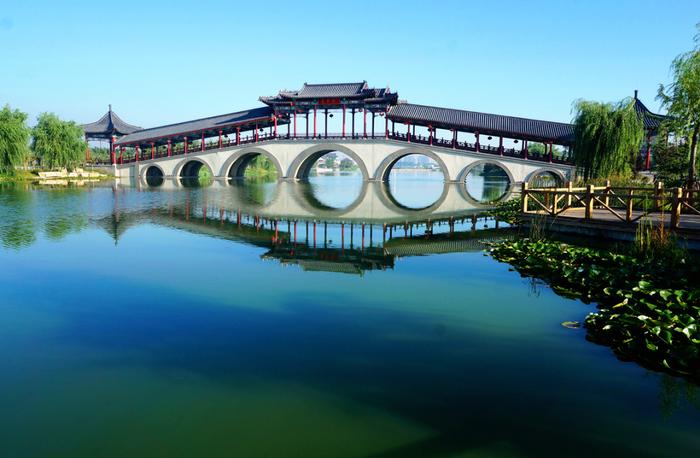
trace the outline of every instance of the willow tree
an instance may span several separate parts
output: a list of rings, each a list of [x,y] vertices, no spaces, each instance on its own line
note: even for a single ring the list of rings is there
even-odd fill
[[[613,176],[629,176],[633,170],[635,160],[640,150],[641,143],[644,137],[644,130],[642,121],[636,112],[633,99],[626,99],[616,104],[577,100],[574,105],[574,134],[575,138],[574,149],[574,161],[581,170],[585,180],[596,178],[607,178]]]
[[[697,148],[700,135],[700,24],[698,24],[698,33],[695,37],[696,48],[675,58],[671,65],[671,71],[673,75],[673,81],[669,86],[659,85],[658,97],[666,108],[671,119],[670,123],[677,136],[687,139],[689,157],[688,172],[688,185],[697,186],[696,165]]]
[[[13,110],[6,104],[0,111],[0,174],[6,174],[13,173],[15,168],[23,164],[27,157],[30,134],[31,131],[27,124],[27,114],[17,110]]]
[[[86,146],[82,129],[72,121],[64,121],[60,119],[53,113],[41,113],[37,119],[37,124],[34,128],[32,147],[43,168],[65,168],[72,169],[82,162]]]

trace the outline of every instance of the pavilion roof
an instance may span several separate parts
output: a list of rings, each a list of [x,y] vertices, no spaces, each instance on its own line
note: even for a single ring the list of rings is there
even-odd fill
[[[304,83],[303,87],[297,91],[280,91],[279,96],[287,98],[326,98],[355,97],[362,96],[367,87],[366,81],[356,83],[342,83],[320,84],[312,84]]]
[[[273,113],[272,108],[266,106],[248,110],[225,114],[178,123],[140,130],[121,138],[117,141],[117,145],[145,143],[166,138],[184,136],[192,133],[203,132],[216,132],[237,126],[250,123],[257,120],[263,121],[270,120]]]
[[[312,84],[305,83],[301,89],[295,91],[281,90],[276,96],[260,97],[261,101],[268,104],[281,103],[287,103],[298,100],[337,99],[358,99],[367,102],[382,102],[391,99],[396,99],[396,94],[390,92],[388,88],[376,89],[378,88],[369,88],[366,81],[361,82]]]
[[[490,135],[503,135],[508,137],[539,141],[551,141],[558,144],[567,145],[573,143],[573,125],[566,123],[547,121],[446,108],[405,103],[401,103],[390,108],[387,118],[397,122],[408,122],[442,128],[450,128]]]
[[[107,113],[103,115],[100,119],[92,123],[85,124],[81,126],[86,135],[90,136],[105,137],[109,137],[113,135],[126,135],[142,129],[141,127],[129,124],[124,121],[114,112],[112,110],[110,105]]]
[[[664,115],[653,113],[637,98],[637,94],[635,90],[634,105],[635,110],[642,120],[644,125],[644,129],[650,131],[656,131],[659,127],[663,121],[664,121],[670,118]]]

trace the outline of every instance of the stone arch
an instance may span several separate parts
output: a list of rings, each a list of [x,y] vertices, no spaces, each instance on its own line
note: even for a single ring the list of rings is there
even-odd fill
[[[564,186],[567,180],[566,176],[561,171],[551,167],[542,167],[528,174],[525,180],[528,184],[532,184],[532,183],[537,176],[543,173],[551,173],[555,177],[558,182],[558,186]]]
[[[409,147],[398,150],[392,153],[381,162],[374,174],[374,180],[381,181],[388,181],[389,173],[396,162],[404,157],[415,154],[423,155],[432,159],[438,164],[443,174],[445,182],[451,182],[447,166],[443,160],[434,152],[428,149],[417,147]]]
[[[175,166],[173,176],[179,178],[183,178],[182,174],[186,167],[190,164],[194,163],[198,163],[202,166],[207,167],[214,177],[214,171],[212,170],[212,166],[203,159],[196,157],[187,157],[182,160]]]
[[[290,165],[287,176],[296,179],[303,179],[307,178],[311,168],[318,159],[327,153],[335,151],[341,152],[351,158],[358,166],[362,174],[364,181],[369,181],[370,177],[366,165],[359,155],[350,149],[344,146],[336,144],[321,144],[308,148],[297,155]]]
[[[460,185],[460,190],[465,200],[475,205],[485,206],[486,202],[480,202],[469,194],[466,181],[469,174],[473,169],[479,166],[488,164],[495,165],[505,172],[509,182],[509,185],[504,194],[495,201],[499,202],[508,199],[512,193],[516,182],[512,173],[507,164],[493,159],[483,159],[474,162],[465,167],[458,175],[458,181]]]
[[[159,170],[162,175],[163,178],[167,177],[166,176],[165,172],[161,166],[157,164],[153,163],[146,165],[141,169],[140,178],[144,179],[144,180],[149,177],[149,172],[151,169],[155,169]]]
[[[499,166],[506,174],[511,184],[512,185],[516,183],[512,174],[507,165],[507,164],[491,159],[484,159],[473,162],[468,165],[459,173],[457,182],[464,183],[468,175],[474,168],[480,165],[493,164]]]
[[[276,168],[278,179],[281,179],[285,177],[283,169],[278,159],[273,154],[266,150],[258,147],[248,147],[234,153],[226,160],[221,168],[218,176],[225,178],[228,178],[231,172],[236,177],[242,178],[245,168],[254,157],[261,155],[270,160]]]

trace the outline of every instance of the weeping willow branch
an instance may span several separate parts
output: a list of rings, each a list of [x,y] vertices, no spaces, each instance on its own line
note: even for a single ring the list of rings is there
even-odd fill
[[[583,173],[585,180],[615,176],[627,176],[631,174],[634,162],[644,136],[643,123],[634,108],[633,99],[626,99],[616,104],[595,102],[583,100],[579,100],[574,103],[574,133],[575,137],[574,152],[574,161]]]

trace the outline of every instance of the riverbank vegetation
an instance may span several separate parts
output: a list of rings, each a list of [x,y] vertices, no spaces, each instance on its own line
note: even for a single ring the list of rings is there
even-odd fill
[[[87,146],[82,129],[75,122],[62,120],[52,113],[43,113],[38,116],[36,126],[31,128],[27,125],[28,115],[7,105],[0,112],[0,180],[7,181],[20,181],[39,178],[28,171],[37,170],[66,169],[71,170],[83,163]]]
[[[28,145],[31,134],[31,130],[26,122],[28,118],[27,114],[15,109],[11,109],[9,105],[5,105],[0,111],[0,177],[8,178],[14,176],[17,170],[27,162],[29,150]]]

